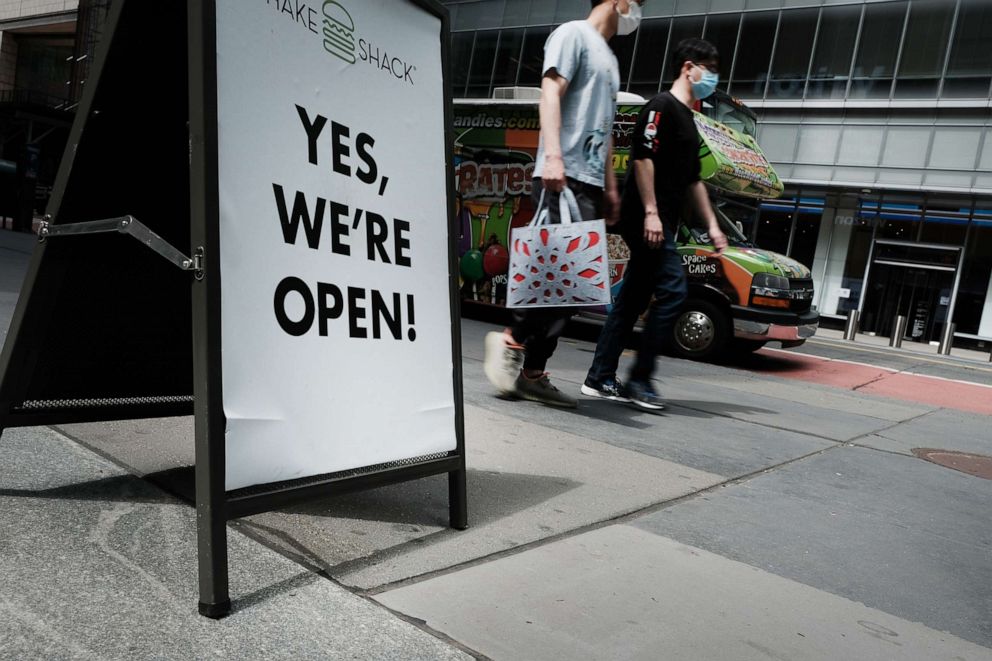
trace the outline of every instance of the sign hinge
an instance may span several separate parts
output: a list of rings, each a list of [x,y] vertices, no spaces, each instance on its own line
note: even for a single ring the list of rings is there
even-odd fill
[[[49,238],[115,232],[132,236],[140,242],[184,271],[192,271],[197,281],[204,277],[204,247],[198,246],[195,250],[192,258],[185,255],[131,215],[126,216],[78,223],[58,224],[51,224],[51,216],[46,216],[38,230],[39,241],[45,242]]]

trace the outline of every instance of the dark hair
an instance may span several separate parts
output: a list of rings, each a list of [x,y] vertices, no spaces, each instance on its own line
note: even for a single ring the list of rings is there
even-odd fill
[[[717,48],[709,42],[698,38],[688,38],[680,41],[676,47],[672,61],[673,72],[672,70],[673,79],[678,79],[684,62],[688,60],[700,64],[712,61],[717,63],[719,59],[719,54]]]
[[[591,5],[592,9],[594,9],[605,1],[606,0],[591,0]],[[643,2],[647,0],[643,0],[639,3],[643,6]]]

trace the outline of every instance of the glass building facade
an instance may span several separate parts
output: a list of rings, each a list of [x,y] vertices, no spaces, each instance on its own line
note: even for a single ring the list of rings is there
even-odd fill
[[[908,316],[907,340],[935,341],[950,318],[961,341],[992,342],[992,26],[992,0],[645,0],[641,28],[632,35],[611,40],[621,68],[621,89],[648,97],[669,86],[672,76],[670,54],[682,38],[697,36],[715,43],[721,54],[721,86],[758,113],[757,139],[788,188],[782,198],[756,203],[728,203],[726,208],[759,246],[792,256],[813,268],[820,314],[840,318],[853,308],[861,311],[862,330],[887,335],[895,314]],[[589,0],[446,0],[453,21],[451,79],[454,97],[489,98],[496,87],[539,85],[544,41],[555,25],[587,16]]]

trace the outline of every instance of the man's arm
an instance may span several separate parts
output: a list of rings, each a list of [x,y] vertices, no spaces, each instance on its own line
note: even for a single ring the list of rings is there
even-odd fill
[[[613,153],[614,155],[612,131],[607,142],[607,154],[604,175],[604,203],[605,221],[608,226],[614,226],[619,220],[620,199],[617,186],[616,179],[613,169]]]
[[[690,186],[690,195],[694,207],[699,215],[703,218],[707,225],[709,237],[718,253],[722,252],[728,245],[726,238],[719,226],[714,212],[712,208],[706,188],[702,181],[697,181]]]
[[[655,178],[655,167],[652,158],[643,158],[633,161],[634,173],[639,195],[645,210],[643,235],[645,243],[652,248],[659,248],[664,243],[664,229],[658,211],[654,184]]]
[[[561,125],[561,100],[568,86],[568,80],[558,74],[553,70],[549,70],[542,80],[539,107],[539,116],[545,159],[542,177],[545,188],[555,192],[563,190],[566,182],[560,137]]]

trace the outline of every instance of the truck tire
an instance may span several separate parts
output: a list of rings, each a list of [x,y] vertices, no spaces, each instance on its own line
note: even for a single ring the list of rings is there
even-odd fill
[[[675,356],[696,360],[712,360],[721,356],[726,350],[730,334],[728,315],[716,305],[701,299],[688,299],[681,314],[676,320],[672,330],[671,347]]]

